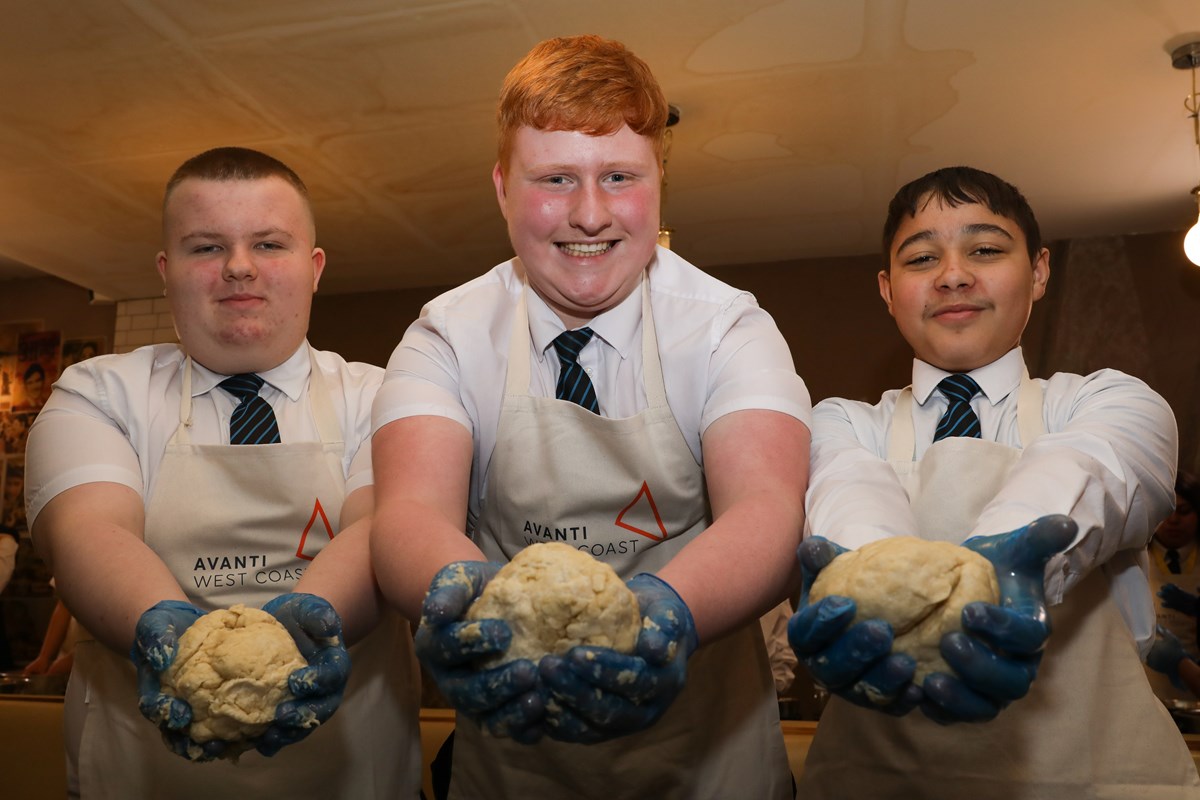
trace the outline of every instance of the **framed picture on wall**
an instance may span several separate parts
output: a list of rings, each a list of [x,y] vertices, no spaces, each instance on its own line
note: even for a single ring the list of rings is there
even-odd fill
[[[20,334],[18,338],[18,378],[12,404],[13,410],[33,410],[40,409],[49,395],[54,381],[58,378],[61,353],[61,331],[39,331]]]
[[[95,356],[107,353],[107,339],[103,336],[92,336],[88,337],[63,340],[61,366],[62,370],[76,363],[86,360]]]

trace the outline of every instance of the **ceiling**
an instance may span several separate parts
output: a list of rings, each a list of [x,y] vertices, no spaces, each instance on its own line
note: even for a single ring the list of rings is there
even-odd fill
[[[164,181],[182,160],[212,146],[237,144],[265,150],[293,166],[309,184],[328,261],[323,293],[455,285],[511,255],[489,175],[495,156],[494,107],[504,73],[536,42],[551,36],[590,32],[622,40],[648,62],[681,115],[670,152],[665,216],[678,252],[702,267],[878,252],[877,233],[887,201],[900,183],[940,166],[964,162],[996,172],[1026,191],[1050,239],[1187,229],[1197,214],[1188,190],[1200,180],[1200,160],[1182,101],[1192,88],[1189,72],[1171,68],[1172,47],[1200,38],[1199,0],[356,0],[45,0],[6,3],[0,35],[0,278],[52,274],[114,300],[158,295],[159,208]]]

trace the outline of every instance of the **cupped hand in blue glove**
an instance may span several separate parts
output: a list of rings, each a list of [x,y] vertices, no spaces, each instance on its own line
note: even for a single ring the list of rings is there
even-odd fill
[[[263,610],[275,617],[291,635],[308,666],[293,671],[288,678],[289,689],[294,697],[278,704],[274,721],[256,741],[256,749],[264,755],[272,756],[283,747],[302,740],[330,718],[340,705],[350,673],[351,661],[343,639],[341,619],[332,606],[323,598],[310,594],[290,593],[276,597],[263,606]]]
[[[171,666],[177,656],[179,639],[188,628],[206,612],[185,601],[168,600],[159,602],[141,615],[135,628],[135,635],[130,657],[137,671],[140,713],[159,727],[166,745],[179,756],[196,761],[207,761],[218,757],[225,751],[225,743],[217,740],[199,744],[189,738],[188,730],[192,717],[191,707],[185,700],[162,692],[161,685],[162,673]]]
[[[682,689],[686,679],[686,662],[698,644],[694,621],[686,604],[668,584],[651,574],[642,573],[628,581],[627,585],[637,598],[643,624],[632,654],[623,654],[604,647],[576,646],[563,656],[544,656],[540,664],[540,673],[549,695],[545,727],[547,735],[558,740],[577,743],[594,743],[646,729],[660,719]]]
[[[463,620],[467,609],[502,566],[493,562],[462,561],[449,564],[435,575],[423,604],[421,620],[415,638],[416,654],[448,701],[460,712],[495,736],[512,738],[523,743],[532,743],[540,738],[544,704],[535,663],[525,658],[490,668],[481,666],[481,659],[505,653],[513,636],[507,622],[499,619]]]
[[[839,555],[848,551],[823,537],[811,537],[802,542],[797,552],[802,571],[802,589],[798,610],[788,622],[788,641],[818,686],[854,704],[898,716],[905,715],[921,702],[921,689],[912,683],[916,665],[911,655],[892,652],[893,632],[890,624],[882,619],[855,620],[857,609],[855,601],[849,597],[830,595],[810,604],[809,595],[818,574]]]
[[[1178,611],[1193,617],[1197,617],[1200,612],[1200,597],[1187,591],[1172,583],[1167,583],[1162,586],[1158,592],[1158,596],[1161,600],[1164,608]]]
[[[1161,626],[1157,626],[1155,640],[1146,658],[1146,665],[1158,672],[1167,675],[1175,687],[1182,690],[1187,688],[1180,676],[1180,664],[1184,658],[1188,658],[1181,641],[1172,633]]]
[[[942,640],[939,652],[956,674],[932,673],[923,684],[925,699],[921,708],[929,717],[941,723],[984,721],[994,718],[1007,704],[1024,696],[1035,678],[1050,628],[1044,592],[1044,570],[1051,557],[1069,547],[1078,529],[1075,522],[1062,514],[1042,517],[1024,527],[1004,534],[972,537],[962,545],[986,557],[996,569],[1000,592],[1000,604],[969,603],[962,612],[963,632],[948,633]]]

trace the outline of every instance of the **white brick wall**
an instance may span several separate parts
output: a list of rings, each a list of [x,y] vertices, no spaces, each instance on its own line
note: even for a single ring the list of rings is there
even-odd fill
[[[118,353],[128,352],[146,344],[173,343],[178,341],[168,303],[165,297],[118,301],[117,306],[113,352]]]

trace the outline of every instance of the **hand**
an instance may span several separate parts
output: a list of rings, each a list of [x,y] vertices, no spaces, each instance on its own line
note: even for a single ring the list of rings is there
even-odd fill
[[[1179,638],[1161,626],[1156,626],[1156,632],[1157,636],[1146,658],[1146,664],[1153,669],[1168,676],[1174,686],[1179,689],[1186,691],[1187,687],[1180,677],[1180,665],[1183,660],[1188,657]]]
[[[1051,632],[1044,594],[1044,569],[1050,557],[1071,545],[1077,530],[1076,522],[1063,515],[1044,516],[1024,527],[1004,534],[972,537],[962,545],[988,558],[996,569],[1000,592],[1000,605],[979,602],[968,604],[962,611],[963,631],[944,635],[940,647],[941,655],[956,674],[933,673],[925,679],[922,712],[939,723],[992,720],[1009,703],[1025,695],[1036,676],[1045,642]]]
[[[341,619],[331,605],[321,597],[309,594],[290,593],[276,597],[263,606],[263,610],[273,615],[284,626],[295,641],[308,666],[294,671],[288,677],[289,690],[295,698],[278,704],[274,721],[256,742],[256,749],[265,756],[272,756],[283,747],[301,740],[330,718],[340,705],[350,672],[351,660],[343,641]]]
[[[546,732],[554,739],[578,743],[595,743],[648,728],[662,716],[685,685],[687,660],[697,647],[698,641],[693,618],[685,603],[669,585],[654,575],[642,573],[626,583],[638,599],[642,625],[633,654],[621,654],[610,648],[582,646],[573,647],[565,656],[545,656],[540,663],[540,673],[552,701],[547,707]]]
[[[891,625],[882,619],[870,619],[853,623],[857,610],[855,601],[848,597],[830,595],[810,605],[809,595],[817,574],[846,549],[822,537],[811,537],[800,544],[797,554],[802,568],[802,590],[797,613],[788,622],[788,639],[799,660],[805,665],[817,685],[852,703],[896,716],[907,714],[921,702],[923,692],[912,681],[916,665],[911,655],[892,652],[893,632]]]
[[[1162,606],[1167,609],[1176,610],[1193,617],[1197,617],[1200,610],[1200,598],[1171,583],[1167,583],[1162,586],[1158,593],[1158,597],[1162,600]]]
[[[48,656],[39,656],[25,666],[22,670],[22,674],[26,676],[47,674],[51,663]]]
[[[497,618],[465,622],[462,617],[502,565],[493,562],[461,561],[449,564],[435,575],[423,604],[421,621],[414,639],[416,654],[448,701],[460,712],[495,736],[512,738],[520,743],[534,743],[542,736],[540,725],[544,712],[544,699],[540,690],[536,665],[528,659],[521,659],[493,668],[478,667],[480,659],[505,653],[513,635],[506,621]]]
[[[206,612],[188,602],[168,600],[159,602],[141,615],[135,629],[135,637],[130,656],[137,670],[139,698],[139,709],[146,718],[158,726],[169,749],[188,760],[207,761],[218,757],[225,751],[225,743],[218,740],[200,744],[190,739],[187,732],[192,718],[192,710],[187,701],[161,692],[161,675],[174,661],[177,655],[179,636]]]

